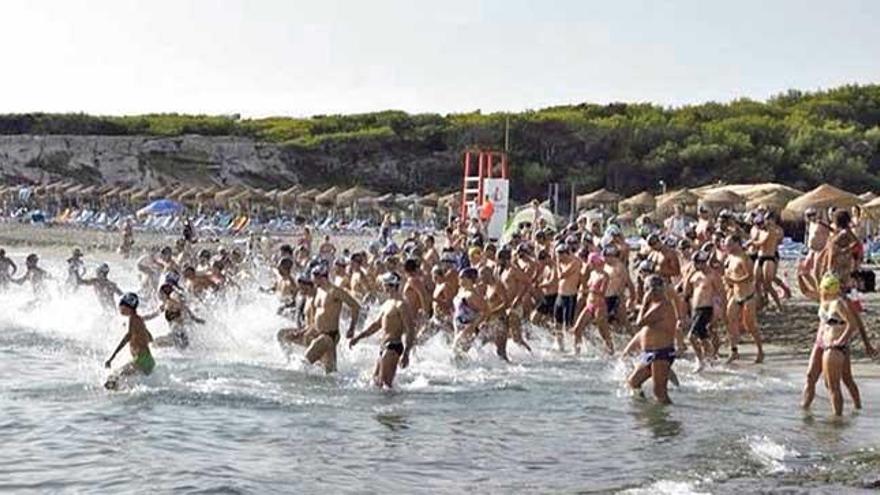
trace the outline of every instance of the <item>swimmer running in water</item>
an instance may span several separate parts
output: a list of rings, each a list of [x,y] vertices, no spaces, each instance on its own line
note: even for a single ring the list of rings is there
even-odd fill
[[[138,296],[133,293],[127,293],[119,300],[119,313],[128,318],[126,333],[113,353],[105,363],[105,367],[109,369],[114,359],[126,344],[129,346],[133,360],[124,366],[118,371],[110,376],[105,383],[105,387],[109,390],[116,390],[119,386],[120,379],[137,374],[149,375],[155,367],[155,362],[150,351],[149,344],[153,339],[143,320],[137,313],[137,309],[139,302]]]
[[[362,332],[351,339],[349,345],[351,349],[363,339],[381,330],[384,334],[380,346],[380,354],[375,367],[373,377],[376,386],[381,387],[392,388],[398,365],[403,370],[409,365],[409,354],[415,342],[415,335],[414,326],[401,294],[401,277],[394,272],[385,274],[380,278],[387,298],[380,308],[380,313],[376,320],[365,328]]]
[[[176,293],[176,285],[173,280],[167,280],[160,287],[158,293],[161,304],[154,312],[143,316],[143,320],[150,320],[163,313],[170,330],[169,334],[160,337],[155,340],[156,347],[175,347],[183,350],[189,346],[190,340],[187,329],[189,321],[204,325],[204,320],[196,316]]]
[[[108,279],[110,268],[107,263],[102,263],[96,270],[96,276],[93,278],[82,279],[77,272],[77,285],[93,286],[95,293],[103,307],[108,310],[113,310],[115,306],[116,297],[123,295],[123,293],[117,284]]]
[[[650,378],[653,382],[653,389],[656,400],[662,404],[672,404],[668,394],[668,382],[670,378],[671,368],[676,358],[675,346],[676,334],[676,311],[669,297],[664,278],[658,275],[652,275],[647,278],[645,294],[636,324],[640,329],[624,350],[624,354],[628,354],[637,348],[642,349],[641,364],[627,379],[630,388],[642,395],[641,386]]]

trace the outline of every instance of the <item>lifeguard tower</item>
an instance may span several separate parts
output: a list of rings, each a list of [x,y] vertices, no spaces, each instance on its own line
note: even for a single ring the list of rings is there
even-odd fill
[[[470,148],[464,151],[463,164],[463,180],[461,212],[461,218],[479,218],[487,201],[491,201],[492,213],[485,226],[488,237],[492,240],[500,239],[507,221],[509,198],[508,157],[506,152],[480,148]]]

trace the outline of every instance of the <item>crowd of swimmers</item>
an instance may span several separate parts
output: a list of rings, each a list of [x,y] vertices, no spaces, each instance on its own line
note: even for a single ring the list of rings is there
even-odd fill
[[[353,347],[376,341],[380,353],[372,373],[375,385],[392,388],[398,368],[407,368],[416,349],[430,339],[445,339],[455,359],[465,359],[472,347],[490,345],[500,360],[509,361],[508,345],[520,346],[527,353],[544,332],[559,352],[582,353],[589,342],[600,354],[638,355],[637,365],[626,382],[637,395],[649,378],[657,401],[669,404],[668,381],[677,382],[671,365],[690,347],[697,373],[723,359],[727,364],[743,358],[743,336],[748,336],[756,365],[766,359],[758,316],[763,311],[782,311],[791,291],[779,274],[779,247],[784,237],[775,212],[762,207],[746,215],[700,208],[695,219],[688,219],[680,208],[660,225],[645,216],[639,220],[640,244],[631,246],[614,220],[583,219],[556,230],[537,214],[533,221],[523,223],[502,242],[489,242],[478,221],[455,223],[443,231],[394,237],[388,232],[362,250],[340,249],[329,236],[315,241],[307,231],[293,242],[272,244],[254,237],[242,248],[199,249],[191,232],[175,244],[145,254],[135,261],[142,283],[137,293],[125,293],[108,278],[110,267],[101,263],[92,278],[86,276],[81,251],[75,250],[68,262],[67,284],[72,288],[91,286],[101,305],[128,318],[128,330],[105,365],[109,368],[117,354],[128,344],[133,360],[111,375],[105,386],[114,389],[125,376],[150,373],[155,365],[150,346],[188,347],[195,327],[205,322],[191,307],[210,312],[215,299],[256,287],[278,299],[277,313],[290,323],[276,332],[280,348],[290,357],[301,351],[302,359],[331,373],[337,369],[337,349],[342,341]],[[823,211],[807,210],[806,251],[796,274],[800,292],[819,303],[819,323],[803,393],[803,407],[810,407],[818,379],[823,375],[836,416],[843,411],[842,383],[858,409],[862,403],[851,371],[850,342],[859,333],[869,355],[874,356],[861,315],[861,303],[852,294],[859,284],[858,271],[864,255],[848,210]],[[38,295],[49,276],[34,253],[28,256],[22,270],[0,250],[0,286],[29,283]],[[162,315],[171,333],[154,339],[144,322]],[[272,267],[274,282],[260,284],[259,267]],[[134,241],[129,230],[123,233],[123,250],[127,255]],[[138,312],[144,300],[155,307],[147,313]],[[615,341],[627,343],[616,350]]]

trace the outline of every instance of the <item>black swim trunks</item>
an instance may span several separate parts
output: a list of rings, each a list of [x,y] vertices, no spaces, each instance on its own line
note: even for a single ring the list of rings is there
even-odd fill
[[[403,356],[404,348],[402,342],[398,341],[389,341],[384,343],[381,350],[380,349],[380,354],[384,354],[385,351],[391,351],[395,352],[399,355]]]
[[[605,298],[607,310],[607,318],[608,322],[613,323],[618,322],[618,311],[620,304],[620,296],[609,296]]]
[[[705,340],[709,338],[708,328],[712,320],[713,312],[713,307],[709,306],[707,307],[699,307],[695,309],[695,315],[690,330],[689,336],[692,338],[697,338],[703,340]]]
[[[554,306],[557,298],[557,294],[551,294],[549,295],[545,295],[542,300],[537,307],[536,310],[538,313],[547,316],[553,315]]]
[[[573,325],[575,320],[575,314],[577,295],[558,295],[555,302],[554,311],[554,315],[556,322],[569,326]]]

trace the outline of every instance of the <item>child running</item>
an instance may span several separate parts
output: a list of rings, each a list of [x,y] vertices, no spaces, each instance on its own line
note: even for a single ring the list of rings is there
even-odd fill
[[[105,363],[105,367],[109,369],[114,359],[127,343],[134,359],[124,366],[116,373],[111,375],[103,385],[109,390],[118,390],[120,379],[140,373],[148,376],[155,367],[155,362],[151,354],[149,344],[153,339],[143,320],[137,313],[139,302],[138,296],[133,293],[127,293],[120,299],[119,306],[120,314],[128,318],[127,332],[111,356]]]

